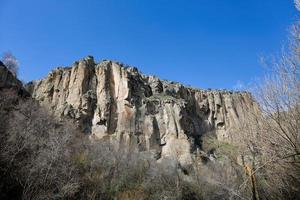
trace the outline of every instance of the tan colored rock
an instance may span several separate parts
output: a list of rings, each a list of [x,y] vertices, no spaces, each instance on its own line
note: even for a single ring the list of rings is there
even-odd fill
[[[191,162],[191,153],[201,147],[201,136],[206,133],[215,134],[219,140],[232,141],[235,135],[231,133],[245,120],[245,113],[258,111],[258,107],[249,93],[242,92],[216,91],[193,89],[174,82],[164,81],[152,76],[141,75],[136,68],[126,67],[117,62],[106,61],[96,64],[91,56],[74,63],[71,68],[58,68],[52,71],[45,79],[35,82],[31,85],[32,96],[49,108],[58,116],[68,116],[76,120],[80,128],[92,138],[99,139],[110,137],[122,143],[135,146],[141,151],[147,151],[156,152],[159,158],[172,157],[177,156],[179,161],[186,164]]]

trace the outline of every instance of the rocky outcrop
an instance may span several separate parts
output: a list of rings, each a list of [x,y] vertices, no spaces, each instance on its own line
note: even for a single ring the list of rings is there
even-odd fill
[[[19,95],[23,97],[30,97],[30,94],[24,88],[22,83],[0,60],[0,90],[4,90],[8,89],[9,90],[14,91]]]
[[[29,83],[26,87],[38,101],[52,110],[56,116],[68,116],[75,119],[81,129],[93,139],[113,139],[122,144],[126,144],[130,146],[137,146],[140,151],[151,151],[158,158],[175,157],[183,163],[191,162],[190,153],[201,147],[201,135],[206,134],[213,134],[220,140],[230,141],[234,140],[234,131],[245,119],[245,113],[256,112],[258,107],[249,93],[243,92],[217,91],[195,89],[186,87],[181,84],[168,81],[163,81],[153,76],[146,76],[140,73],[136,68],[125,66],[121,63],[110,61],[104,61],[100,63],[95,63],[94,58],[90,56],[74,63],[71,67],[57,68],[50,73],[45,79]]]
[[[9,71],[7,67],[0,61],[0,88],[11,88],[11,87],[19,89],[22,88],[22,82],[17,79],[13,74],[13,73]]]

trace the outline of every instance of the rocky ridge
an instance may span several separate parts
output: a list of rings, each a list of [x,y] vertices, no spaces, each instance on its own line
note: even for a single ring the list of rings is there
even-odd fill
[[[108,139],[117,141],[121,144],[137,147],[139,151],[151,151],[158,159],[162,158],[175,157],[182,163],[191,163],[191,153],[201,149],[201,137],[205,134],[210,134],[216,136],[218,140],[231,142],[235,140],[236,131],[246,118],[247,112],[258,112],[258,106],[249,93],[215,90],[205,90],[186,87],[179,83],[161,80],[154,76],[147,76],[140,73],[136,68],[126,66],[120,63],[106,60],[99,63],[94,62],[93,57],[89,56],[76,62],[70,67],[59,67],[50,72],[46,78],[27,84],[26,88],[41,104],[47,107],[57,116],[68,116],[75,120],[80,128],[93,139]]]

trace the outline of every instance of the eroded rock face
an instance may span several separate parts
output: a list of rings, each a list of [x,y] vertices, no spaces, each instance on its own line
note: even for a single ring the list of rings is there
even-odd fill
[[[211,91],[188,88],[178,83],[160,80],[156,77],[140,74],[136,68],[126,67],[119,63],[110,61],[104,61],[97,64],[91,56],[74,63],[71,67],[54,69],[45,79],[30,83],[27,87],[33,97],[49,108],[58,116],[68,116],[75,119],[85,133],[90,134],[90,138],[99,139],[109,138],[117,140],[121,144],[137,146],[140,151],[152,151],[157,158],[175,157],[182,163],[191,163],[191,153],[201,147],[201,136],[206,133],[215,134],[219,140],[234,141],[234,134],[230,134],[245,120],[245,112],[256,112],[258,107],[249,93],[222,91]]]

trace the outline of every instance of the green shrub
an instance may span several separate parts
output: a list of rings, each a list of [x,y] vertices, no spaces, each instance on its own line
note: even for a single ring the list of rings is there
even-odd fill
[[[213,153],[215,154],[217,159],[221,160],[224,159],[224,156],[227,156],[234,160],[236,160],[236,159],[238,155],[238,147],[234,145],[227,142],[217,140],[217,138],[212,136],[206,136],[204,137],[203,138],[203,142],[202,144],[203,150],[209,153]]]

